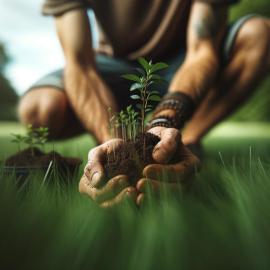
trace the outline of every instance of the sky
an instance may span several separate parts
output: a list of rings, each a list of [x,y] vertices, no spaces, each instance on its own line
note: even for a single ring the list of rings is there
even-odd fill
[[[6,75],[10,80],[18,94],[22,94],[33,83],[42,76],[63,66],[64,62],[63,54],[55,32],[54,21],[52,17],[41,16],[41,8],[43,0],[0,0],[0,41],[4,43],[8,53],[11,58],[11,62],[6,69]],[[91,22],[94,17],[90,11]]]

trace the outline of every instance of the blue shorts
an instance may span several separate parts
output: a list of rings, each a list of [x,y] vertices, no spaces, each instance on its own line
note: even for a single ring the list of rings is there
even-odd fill
[[[110,57],[105,55],[97,54],[96,57],[97,68],[102,78],[110,88],[115,96],[120,109],[124,108],[128,105],[133,103],[129,96],[129,90],[130,82],[122,78],[121,75],[128,73],[133,73],[135,67],[139,67],[137,61],[132,61]],[[231,51],[234,45],[235,40],[239,31],[245,22],[250,19],[257,16],[256,14],[250,14],[240,18],[229,26],[227,32],[220,55],[224,67],[229,60],[231,55]],[[167,63],[170,66],[161,74],[168,83],[160,84],[156,90],[159,91],[161,96],[167,92],[168,85],[176,71],[180,67],[184,60],[185,56],[185,50],[183,49],[182,51],[178,52],[176,56],[162,59],[162,61]],[[27,92],[34,89],[44,87],[52,87],[59,90],[64,91],[63,74],[63,69],[60,69],[44,76],[30,87]]]

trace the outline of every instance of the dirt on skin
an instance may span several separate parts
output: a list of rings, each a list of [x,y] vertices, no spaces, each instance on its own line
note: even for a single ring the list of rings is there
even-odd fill
[[[38,148],[36,147],[32,147],[34,148],[27,148],[13,155],[6,159],[5,164],[5,166],[23,167],[36,168],[36,167],[43,168],[47,168],[52,160],[60,168],[68,168],[68,169],[72,174],[81,163],[82,162],[81,160],[77,158],[63,157],[58,153],[53,151],[48,153],[45,153]]]
[[[129,140],[119,148],[118,148],[113,152],[109,153],[105,161],[105,169],[107,178],[109,179],[117,175],[123,174],[128,176],[132,184],[134,184],[142,177],[141,173],[144,167],[155,162],[152,157],[152,153],[155,146],[160,140],[160,138],[150,133],[145,133],[144,135],[140,134],[136,137],[135,142]]]

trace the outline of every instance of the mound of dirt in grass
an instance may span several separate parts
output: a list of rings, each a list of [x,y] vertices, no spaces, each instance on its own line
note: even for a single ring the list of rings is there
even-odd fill
[[[38,148],[36,147],[32,147],[34,148],[27,148],[13,155],[6,159],[5,164],[5,166],[21,167],[38,168],[36,167],[43,168],[47,168],[52,160],[56,166],[60,168],[68,168],[69,172],[74,172],[76,168],[80,165],[82,161],[81,160],[77,158],[65,157],[62,156],[58,153],[54,151],[47,153],[45,153]]]
[[[144,167],[155,162],[152,157],[152,153],[155,145],[159,142],[160,138],[150,133],[145,134],[140,134],[136,137],[135,142],[129,140],[123,145],[107,155],[105,162],[106,175],[108,179],[121,174],[128,175],[129,178],[132,184],[135,184],[139,179],[142,176],[141,173]]]

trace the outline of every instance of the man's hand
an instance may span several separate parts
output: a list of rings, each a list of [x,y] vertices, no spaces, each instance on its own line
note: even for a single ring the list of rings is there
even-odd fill
[[[115,177],[111,179],[105,184],[105,174],[103,164],[107,154],[114,151],[124,143],[124,141],[120,139],[113,139],[99,146],[94,148],[89,152],[88,161],[84,171],[84,174],[81,179],[79,185],[79,191],[87,195],[104,208],[112,207],[118,205],[126,200],[130,200],[135,202],[137,195],[136,189],[130,185],[128,181],[128,177],[124,175],[120,175]]]
[[[102,207],[112,207],[119,204],[126,199],[130,199],[140,205],[145,196],[147,187],[152,185],[152,190],[158,193],[161,189],[162,185],[166,182],[166,187],[172,190],[179,189],[178,181],[186,181],[190,173],[194,171],[199,164],[199,160],[181,143],[181,135],[177,129],[160,127],[155,127],[148,131],[160,137],[160,141],[155,147],[153,151],[153,158],[158,164],[151,164],[145,167],[143,171],[143,178],[137,183],[136,188],[131,186],[126,175],[120,175],[115,177],[106,182],[104,167],[104,161],[107,155],[122,146],[125,142],[121,139],[112,139],[101,145],[94,148],[89,152],[88,161],[84,171],[84,174],[80,181],[79,188],[80,192],[86,194],[95,201]],[[182,160],[175,164],[167,164],[176,154]],[[137,196],[138,191],[141,193]]]
[[[160,137],[160,142],[155,147],[153,151],[153,158],[158,164],[151,164],[145,167],[143,171],[143,178],[138,181],[136,185],[136,188],[139,193],[136,200],[137,205],[141,205],[145,199],[148,190],[150,189],[154,194],[159,195],[163,188],[165,188],[172,192],[176,192],[182,189],[182,184],[186,184],[189,180],[190,175],[200,166],[200,160],[194,155],[193,155],[189,149],[182,144],[180,132],[175,128],[155,127],[147,131]],[[172,164],[167,164],[176,154],[179,159],[179,162]]]

